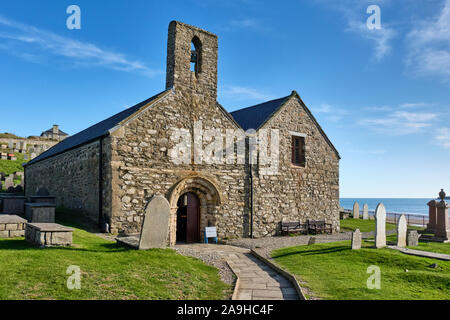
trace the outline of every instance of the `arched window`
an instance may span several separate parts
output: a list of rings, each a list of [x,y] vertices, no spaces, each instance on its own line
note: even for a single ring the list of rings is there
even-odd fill
[[[194,74],[198,75],[197,74],[201,73],[201,61],[202,47],[201,42],[199,38],[195,36],[192,40],[191,45],[191,71],[196,73]]]

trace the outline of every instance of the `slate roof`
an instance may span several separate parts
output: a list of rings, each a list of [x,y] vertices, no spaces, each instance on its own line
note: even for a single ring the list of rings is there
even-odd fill
[[[46,151],[27,163],[25,166],[29,165],[62,153],[92,141],[109,134],[110,129],[116,127],[119,123],[135,113],[148,104],[170,90],[166,90],[150,98],[108,118],[78,133],[67,138]]]
[[[249,129],[259,129],[264,122],[271,117],[271,115],[289,99],[291,95],[285,97],[273,100],[263,103],[231,112],[232,116],[239,125],[246,131]]]

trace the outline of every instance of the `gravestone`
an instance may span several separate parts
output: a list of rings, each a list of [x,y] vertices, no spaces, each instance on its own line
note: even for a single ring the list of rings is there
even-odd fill
[[[310,237],[308,241],[308,245],[314,245],[316,242],[316,238],[314,237]]]
[[[368,220],[369,218],[368,209],[368,205],[366,204],[364,204],[363,209],[363,220]]]
[[[353,218],[355,219],[359,219],[359,206],[358,202],[355,202],[353,206]]]
[[[407,241],[407,245],[410,246],[418,246],[419,244],[419,240],[420,236],[417,230],[411,230],[408,232]]]
[[[38,196],[49,196],[50,194],[48,190],[49,189],[47,189],[44,187],[43,187],[39,189],[37,193]]]
[[[11,177],[7,177],[5,180],[4,189],[7,190],[12,187],[14,187],[14,183],[12,178]]]
[[[351,246],[352,244],[352,250],[356,250],[361,248],[361,244],[362,240],[361,233],[359,229],[356,229],[352,234],[352,241]]]
[[[401,216],[398,221],[397,226],[397,246],[400,247],[404,247],[406,246],[407,226],[407,221],[405,215],[401,215]]]
[[[384,205],[381,203],[379,203],[376,209],[375,216],[376,225],[375,234],[375,247],[378,248],[382,248],[386,246],[386,211]]]
[[[162,196],[154,196],[150,201],[146,209],[139,242],[139,250],[145,250],[153,248],[162,248],[167,246],[167,241],[169,229],[170,205],[166,198]]]

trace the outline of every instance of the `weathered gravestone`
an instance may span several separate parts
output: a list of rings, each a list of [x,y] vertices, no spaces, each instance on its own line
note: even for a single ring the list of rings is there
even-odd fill
[[[408,232],[407,241],[407,245],[410,246],[418,246],[419,244],[419,240],[420,236],[417,231],[418,230],[411,230]]]
[[[376,222],[375,235],[375,247],[377,248],[381,248],[386,246],[386,211],[384,206],[381,202],[376,208],[375,217]]]
[[[154,196],[150,201],[146,209],[139,242],[139,250],[145,250],[153,248],[161,248],[167,246],[167,240],[169,229],[170,205],[166,198],[162,196]]]
[[[38,196],[49,196],[50,194],[48,190],[49,189],[47,189],[44,187],[43,187],[39,189],[37,193]]]
[[[310,237],[308,241],[308,245],[314,245],[316,242],[316,238],[314,237]]]
[[[7,190],[14,186],[13,178],[11,177],[7,177],[5,180],[4,189]]]
[[[407,221],[405,215],[401,215],[401,216],[398,221],[397,226],[397,246],[400,247],[404,247],[406,246],[407,226]]]
[[[364,204],[363,209],[363,220],[367,220],[369,219],[368,206],[367,204]]]
[[[362,240],[361,233],[359,229],[356,229],[352,234],[352,250],[356,250],[361,248],[361,244]]]
[[[359,215],[360,211],[359,210],[359,206],[358,202],[355,202],[353,206],[353,218],[355,219],[359,219]]]

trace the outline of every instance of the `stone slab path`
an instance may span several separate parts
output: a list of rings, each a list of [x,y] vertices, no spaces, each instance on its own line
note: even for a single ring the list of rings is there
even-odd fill
[[[251,254],[249,249],[225,245],[203,244],[188,244],[184,245],[178,245],[175,247],[186,248],[204,253],[212,252],[219,255],[225,259],[230,267],[239,279],[239,284],[236,298],[239,300],[298,300],[299,298],[297,293],[291,282],[283,276],[256,258]]]
[[[450,261],[450,255],[432,252],[417,250],[416,250],[405,248],[394,246],[388,246],[388,248],[400,251],[400,252],[411,255],[424,257],[442,260],[446,261]]]

